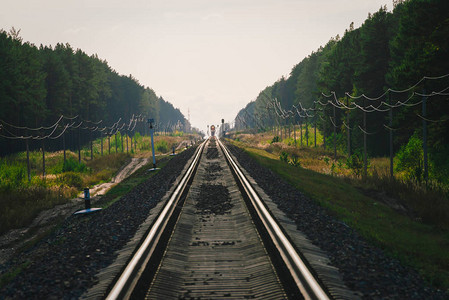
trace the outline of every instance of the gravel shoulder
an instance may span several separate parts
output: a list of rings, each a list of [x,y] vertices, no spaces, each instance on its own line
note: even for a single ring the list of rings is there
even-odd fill
[[[79,193],[78,197],[72,199],[67,203],[55,206],[54,208],[42,212],[35,218],[30,226],[23,228],[14,229],[0,236],[0,265],[5,263],[13,256],[17,249],[23,248],[23,246],[49,231],[59,222],[71,215],[76,210],[83,208],[84,202],[83,193]],[[93,204],[111,188],[132,174],[141,167],[149,162],[150,158],[132,158],[130,162],[118,171],[118,173],[108,182],[99,184],[90,189],[91,201]]]
[[[427,285],[416,271],[402,264],[365,240],[356,232],[345,224],[335,219],[328,211],[284,181],[276,174],[258,164],[241,149],[229,144],[227,145],[240,164],[255,180],[258,184],[286,215],[295,221],[298,230],[307,236],[310,241],[324,251],[328,256],[333,266],[337,267],[342,275],[344,283],[352,290],[359,292],[363,299],[447,299],[448,296],[441,291],[433,289]]]
[[[0,265],[0,276],[21,270],[16,276],[0,289],[0,299],[69,299],[78,298],[89,288],[98,282],[96,275],[103,268],[113,263],[118,251],[130,240],[155,206],[162,198],[181,172],[185,164],[194,152],[195,147],[191,147],[171,159],[157,174],[141,184],[106,209],[98,213],[85,216],[68,216],[59,227],[52,231],[49,236]]]

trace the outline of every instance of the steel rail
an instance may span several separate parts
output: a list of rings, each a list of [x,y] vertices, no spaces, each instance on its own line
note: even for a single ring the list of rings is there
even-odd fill
[[[189,180],[194,173],[194,171],[199,162],[205,143],[204,141],[198,148],[196,152],[195,157],[191,164],[173,193],[154,223],[144,241],[128,263],[124,271],[123,271],[106,298],[107,300],[120,299],[129,299],[137,283],[157,245],[160,238],[165,229],[170,218],[186,187]]]
[[[231,167],[241,182],[256,212],[281,256],[296,284],[305,299],[331,299],[323,289],[312,274],[284,233],[279,225],[265,206],[263,202],[232,158],[227,149],[219,139],[217,139],[219,144],[223,151]]]

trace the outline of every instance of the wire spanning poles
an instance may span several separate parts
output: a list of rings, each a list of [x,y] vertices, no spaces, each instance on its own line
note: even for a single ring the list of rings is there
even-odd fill
[[[87,131],[90,145],[90,155],[93,160],[93,133],[100,133],[101,147],[101,155],[103,155],[103,135],[108,136],[109,146],[109,155],[110,153],[110,137],[115,134],[116,142],[116,152],[118,152],[117,145],[118,145],[117,136],[120,133],[126,133],[126,148],[128,153],[128,137],[131,137],[131,152],[132,150],[132,137],[131,133],[134,133],[138,122],[144,122],[141,115],[135,116],[134,114],[127,123],[121,122],[121,118],[111,126],[100,126],[103,122],[102,120],[95,122],[83,119],[79,116],[72,117],[68,117],[61,115],[55,123],[50,126],[45,127],[33,128],[22,126],[16,126],[0,119],[0,137],[9,140],[20,140],[25,141],[26,148],[28,181],[31,181],[31,171],[29,155],[30,141],[40,141],[42,152],[43,176],[44,180],[46,175],[45,164],[45,151],[46,141],[55,140],[62,138],[62,145],[64,156],[64,164],[66,161],[66,133],[70,130],[77,131],[78,141],[77,145],[78,151],[78,161],[81,162],[81,130]],[[124,151],[123,144],[123,135],[120,134],[122,141],[122,152]],[[137,146],[135,143],[135,148],[137,151]]]
[[[346,133],[347,154],[351,157],[351,132],[357,130],[361,132],[363,136],[363,178],[367,177],[367,138],[384,130],[388,131],[388,140],[390,156],[390,176],[393,177],[393,133],[401,128],[393,128],[394,121],[393,116],[393,110],[407,109],[408,113],[413,112],[413,108],[421,106],[421,114],[415,110],[414,114],[422,120],[424,164],[424,179],[428,181],[427,144],[427,122],[440,123],[449,122],[448,118],[442,118],[438,120],[432,120],[427,117],[427,101],[438,96],[449,97],[449,86],[429,92],[423,87],[429,81],[433,81],[449,78],[449,74],[436,77],[424,76],[413,85],[403,90],[387,89],[380,95],[376,97],[369,97],[364,94],[355,96],[347,91],[342,98],[338,97],[335,92],[322,93],[320,99],[313,102],[313,107],[304,108],[300,101],[289,110],[282,108],[281,103],[278,99],[270,99],[265,104],[265,108],[268,113],[268,118],[275,121],[274,134],[283,138],[283,130],[286,138],[286,124],[289,119],[298,117],[301,135],[301,146],[303,145],[302,126],[304,119],[306,124],[306,145],[309,146],[309,119],[313,119],[314,127],[314,145],[316,148],[316,130],[317,116],[321,119],[324,131],[323,138],[323,145],[326,149],[326,126],[330,123],[333,133],[333,145],[334,159],[337,160],[337,129],[344,129]],[[389,122],[374,131],[368,130],[368,122],[367,117],[371,114],[387,114],[385,119]],[[350,116],[361,112],[361,123],[352,125]],[[244,122],[239,114],[236,121]],[[296,146],[296,129],[294,135]]]
[[[364,164],[363,175],[365,179],[367,175],[367,136],[377,134],[383,129],[388,130],[389,134],[390,170],[390,176],[393,177],[393,158],[394,154],[393,145],[393,132],[400,128],[393,128],[394,121],[393,114],[394,109],[404,108],[408,109],[421,105],[422,109],[422,113],[415,112],[414,114],[422,120],[423,149],[424,169],[424,178],[427,183],[428,177],[427,130],[427,122],[431,122],[435,123],[448,121],[448,119],[432,120],[427,118],[427,100],[436,96],[449,96],[449,86],[439,90],[427,93],[423,86],[422,92],[417,92],[420,88],[420,84],[425,84],[425,81],[442,79],[449,77],[449,74],[437,77],[431,77],[425,76],[420,80],[409,88],[402,90],[396,90],[389,88],[379,96],[375,97],[369,97],[364,94],[358,96],[354,96],[347,92],[343,98],[338,98],[335,92],[331,92],[328,94],[322,93],[322,96],[328,100],[324,103],[318,100],[313,103],[323,106],[331,105],[334,112],[334,118],[329,117],[331,123],[334,127],[334,131],[338,127],[335,116],[335,110],[338,109],[344,112],[347,116],[346,121],[342,121],[342,125],[347,129],[347,143],[348,155],[350,155],[351,148],[350,131],[359,130],[363,133],[363,158]],[[388,113],[388,124],[384,124],[376,131],[370,132],[367,128],[367,115],[372,113]],[[362,126],[359,124],[351,127],[349,123],[349,116],[351,111],[360,111],[363,116]],[[405,100],[396,100],[394,104],[392,98],[400,99],[405,98]],[[360,100],[364,101],[361,105],[356,102]],[[346,99],[345,103],[340,99]],[[366,105],[370,102],[376,103]]]
[[[303,124],[305,121],[305,131],[304,135],[306,145],[309,146],[310,137],[309,130],[309,119],[313,121],[314,135],[314,148],[317,144],[317,118],[319,109],[315,108],[304,108],[300,102],[298,105],[292,105],[292,109],[288,110],[283,109],[280,102],[276,98],[266,105],[267,109],[271,109],[275,113],[276,119],[279,126],[279,135],[281,140],[287,137],[287,127],[289,131],[288,135],[290,138],[291,134],[292,121],[293,119],[293,128],[294,142],[296,146],[296,122],[299,126],[300,130],[300,145],[303,146]],[[282,135],[282,126],[280,126],[280,123],[284,123],[283,130],[284,128],[284,135]]]

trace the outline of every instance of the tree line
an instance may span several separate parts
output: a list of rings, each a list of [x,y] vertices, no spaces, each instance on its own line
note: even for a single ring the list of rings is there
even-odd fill
[[[114,124],[118,119],[131,120],[134,114],[153,118],[161,130],[174,124],[184,128],[190,128],[190,125],[182,113],[170,103],[159,97],[151,88],[142,86],[132,75],[127,76],[121,75],[109,66],[106,60],[102,60],[96,54],[89,56],[80,49],[74,49],[68,44],[60,43],[53,47],[42,45],[38,47],[28,42],[24,42],[19,35],[20,31],[13,28],[8,32],[0,29],[0,120],[16,126],[25,126],[35,128],[54,123],[62,115],[70,117],[77,116],[85,120],[98,121],[103,119],[103,124]],[[1,155],[23,150],[23,143],[17,143],[0,138]]]
[[[329,142],[336,138],[339,149],[349,155],[362,149],[365,137],[369,156],[387,156],[390,150],[389,135],[393,131],[393,149],[396,154],[414,139],[423,140],[423,120],[427,120],[428,148],[434,178],[449,178],[449,76],[443,76],[449,73],[449,14],[449,2],[444,0],[410,0],[408,1],[394,1],[394,9],[390,12],[383,6],[375,13],[370,15],[358,29],[351,23],[342,37],[337,36],[305,58],[293,68],[288,78],[282,78],[260,92],[257,98],[238,113],[236,120],[236,127],[263,127],[293,123],[314,122]],[[287,118],[279,118],[272,104],[274,98],[286,112],[300,107],[305,108]],[[362,109],[348,109],[357,106]],[[334,105],[321,105],[330,102]]]

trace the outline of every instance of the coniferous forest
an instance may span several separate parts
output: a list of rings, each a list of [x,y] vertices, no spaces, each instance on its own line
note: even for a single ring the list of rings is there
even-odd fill
[[[342,37],[337,36],[294,66],[288,78],[282,78],[262,91],[256,99],[239,112],[236,118],[236,128],[265,128],[293,124],[315,126],[324,136],[326,148],[333,149],[334,138],[339,151],[348,155],[363,152],[365,137],[368,157],[388,156],[390,152],[390,131],[392,135],[392,148],[395,155],[409,156],[408,160],[415,160],[411,177],[419,181],[423,179],[422,160],[423,139],[427,146],[429,162],[429,177],[448,183],[449,172],[449,0],[410,0],[406,1],[394,1],[394,9],[389,12],[385,6],[369,16],[358,29],[351,23]]]
[[[74,49],[68,44],[58,44],[54,47],[44,46],[37,47],[29,42],[23,42],[19,31],[13,28],[8,32],[0,30],[0,120],[18,127],[38,128],[52,125],[63,115],[69,118],[77,116],[81,119],[90,121],[95,123],[102,120],[102,125],[110,126],[120,119],[124,122],[130,122],[133,116],[141,115],[141,123],[145,123],[144,118],[153,118],[161,131],[174,124],[183,129],[190,127],[182,113],[171,104],[160,97],[150,88],[142,85],[131,75],[127,76],[121,75],[109,66],[107,62],[96,55],[88,55],[80,49]],[[12,153],[24,149],[24,142],[20,140],[8,140],[0,138],[0,154]],[[8,127],[3,123],[3,133],[8,136],[24,135],[23,131],[12,127]],[[62,142],[53,142],[53,149],[57,149]],[[144,124],[140,124],[136,129],[142,132]],[[68,147],[75,147],[75,142],[71,143],[69,138]],[[81,136],[82,142],[86,142],[89,138]],[[40,147],[40,143],[35,143],[34,147]],[[8,134],[6,130],[13,131]]]

